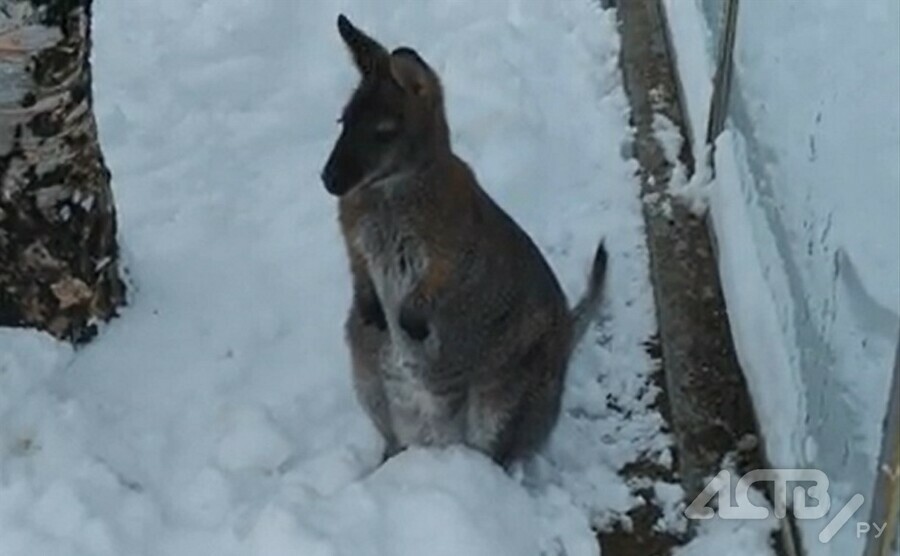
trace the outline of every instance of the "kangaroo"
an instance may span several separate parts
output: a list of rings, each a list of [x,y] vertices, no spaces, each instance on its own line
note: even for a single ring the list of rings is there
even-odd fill
[[[434,70],[412,49],[404,46],[390,52],[340,14],[336,25],[362,77],[341,117],[342,130],[321,175],[326,191],[338,197],[339,220],[352,274],[353,299],[345,325],[357,398],[386,441],[385,459],[410,446],[468,445],[505,466],[531,455],[542,446],[556,424],[569,356],[598,310],[607,262],[602,240],[597,248],[586,293],[571,311],[556,277],[533,241],[479,185],[471,169],[452,151],[440,80]]]

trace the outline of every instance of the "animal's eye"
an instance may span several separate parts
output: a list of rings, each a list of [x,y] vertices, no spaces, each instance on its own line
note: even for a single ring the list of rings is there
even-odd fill
[[[394,138],[399,133],[399,121],[392,119],[387,119],[378,122],[375,127],[374,132],[376,139],[383,141],[388,141]]]

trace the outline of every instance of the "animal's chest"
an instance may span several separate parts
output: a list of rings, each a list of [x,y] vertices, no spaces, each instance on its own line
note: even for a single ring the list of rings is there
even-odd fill
[[[365,257],[368,271],[389,322],[393,320],[396,325],[400,304],[422,278],[428,264],[426,248],[410,225],[398,218],[386,215],[364,219],[358,228],[356,241]]]
[[[358,229],[356,241],[365,258],[368,272],[382,306],[389,329],[390,341],[382,353],[382,379],[394,432],[401,446],[418,445],[444,445],[461,440],[459,426],[449,410],[447,401],[431,391],[425,378],[429,365],[434,363],[428,344],[437,341],[437,331],[433,330],[429,339],[425,341],[411,339],[399,326],[399,314],[402,303],[423,277],[428,265],[428,253],[425,245],[418,238],[417,234],[399,218],[382,218],[363,221]]]

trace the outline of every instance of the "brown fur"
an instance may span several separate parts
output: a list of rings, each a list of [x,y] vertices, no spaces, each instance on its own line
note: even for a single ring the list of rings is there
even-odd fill
[[[451,151],[439,78],[411,48],[396,49],[392,54],[341,17],[338,26],[363,77],[345,111],[342,133],[322,175],[327,189],[339,197],[339,218],[353,276],[354,298],[346,325],[358,398],[387,442],[389,455],[409,445],[467,444],[504,463],[527,456],[543,444],[557,420],[566,366],[572,349],[598,306],[607,255],[600,244],[587,294],[571,312],[556,278],[530,237],[482,190],[470,168]]]

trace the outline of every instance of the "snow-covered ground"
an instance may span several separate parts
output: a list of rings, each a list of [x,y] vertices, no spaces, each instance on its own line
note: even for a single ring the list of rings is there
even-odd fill
[[[36,332],[0,329],[0,556],[155,555],[450,556],[596,555],[594,528],[609,527],[640,500],[617,471],[639,458],[671,466],[670,443],[648,379],[655,368],[643,345],[656,331],[634,162],[628,159],[627,104],[620,81],[615,17],[589,0],[392,2],[256,0],[107,0],[95,5],[95,95],[103,145],[114,179],[123,248],[131,283],[130,305],[91,345],[77,352]],[[382,442],[354,400],[341,328],[351,290],[332,197],[326,194],[317,176],[337,133],[335,120],[357,77],[334,28],[339,11],[390,46],[413,45],[443,76],[454,143],[488,190],[538,242],[572,298],[582,289],[593,246],[604,235],[612,257],[604,316],[573,359],[562,421],[543,455],[511,478],[479,455],[463,450],[410,450],[379,468]],[[765,554],[771,524],[712,523],[683,554],[717,554],[744,536],[752,555]],[[678,487],[661,485],[669,504],[677,510]],[[676,510],[665,527],[680,528]]]

